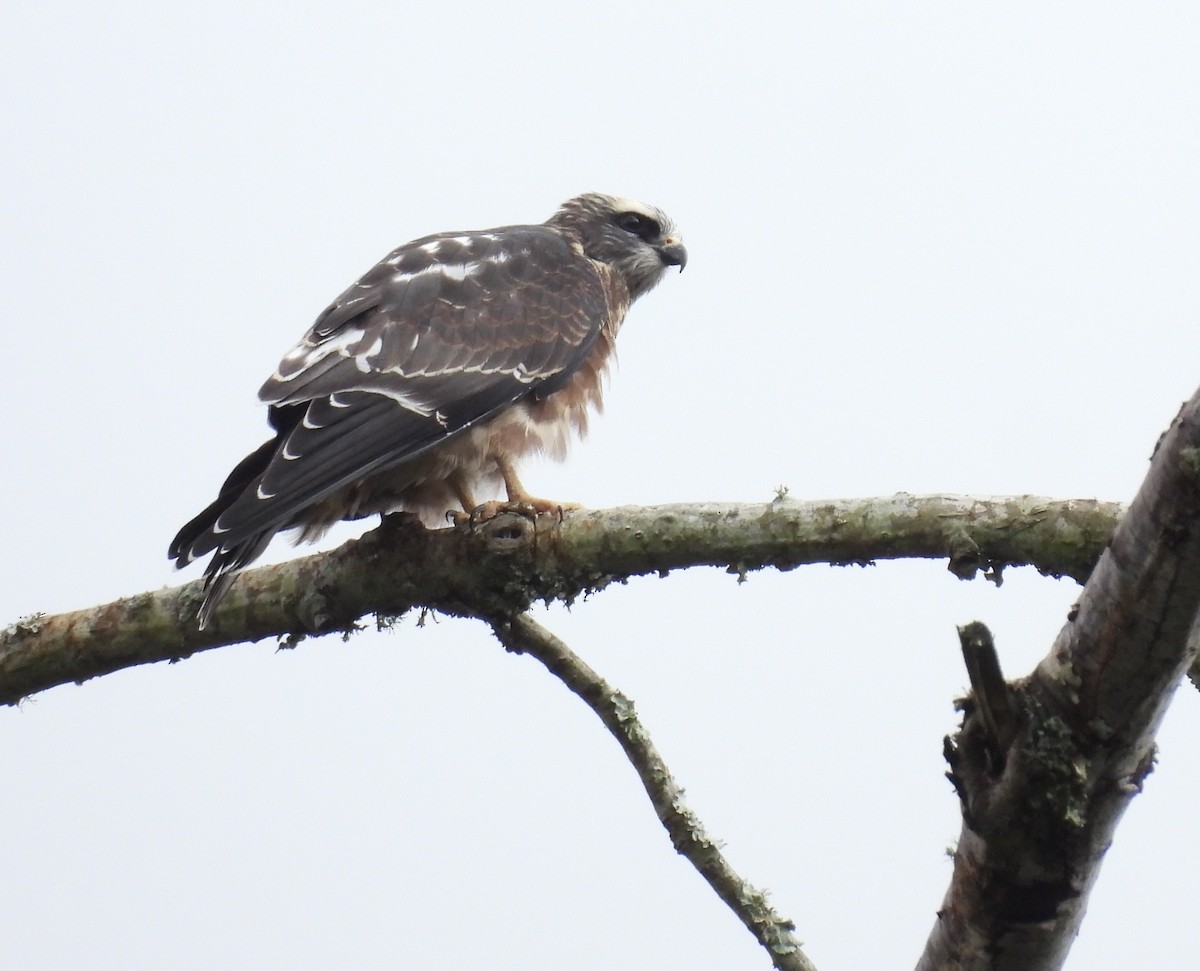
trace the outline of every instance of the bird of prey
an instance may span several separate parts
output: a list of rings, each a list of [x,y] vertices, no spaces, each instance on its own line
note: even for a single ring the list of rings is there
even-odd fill
[[[299,527],[298,542],[317,538],[338,521],[405,509],[432,523],[457,510],[475,511],[477,490],[504,482],[508,500],[542,512],[571,506],[530,497],[514,471],[517,459],[534,452],[562,458],[572,432],[585,433],[589,410],[601,408],[601,387],[616,337],[631,303],[657,285],[670,265],[682,269],[688,256],[673,221],[659,209],[627,199],[592,192],[569,200],[545,223],[431,235],[396,248],[324,310],[259,391],[275,435],[232,469],[216,500],[183,527],[170,545],[169,556],[180,568],[212,552],[198,619],[203,629],[238,572],[258,557],[278,531]]]

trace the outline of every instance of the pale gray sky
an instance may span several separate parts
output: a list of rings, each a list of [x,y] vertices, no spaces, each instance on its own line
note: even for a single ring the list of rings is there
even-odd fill
[[[29,612],[71,609],[182,580],[167,568],[166,543],[267,431],[255,390],[324,305],[395,244],[431,232],[544,219],[566,197],[592,189],[647,199],[679,221],[692,259],[630,314],[604,416],[566,465],[527,468],[532,490],[597,506],[691,500],[767,500],[781,483],[802,499],[926,491],[1129,499],[1156,438],[1199,382],[1200,10],[1193,4],[645,4],[265,4],[8,5],[0,11],[2,285],[9,332],[2,623]],[[392,633],[315,641],[281,654],[268,642],[56,689],[1,715],[0,962],[25,969],[500,968],[767,968],[765,955],[669,845],[631,769],[595,719],[529,659],[507,656],[476,623],[407,621]],[[960,828],[940,749],[965,682],[954,627],[975,618],[992,625],[1009,675],[1025,673],[1050,645],[1078,588],[1015,570],[1001,587],[955,581],[940,562],[754,575],[744,586],[717,570],[635,582],[541,618],[633,699],[697,811],[746,877],[769,888],[821,969],[905,967],[915,962],[951,872],[944,851]],[[1068,969],[1183,968],[1193,960],[1191,889],[1200,852],[1200,699],[1182,690],[1163,728],[1161,762],[1118,833]]]

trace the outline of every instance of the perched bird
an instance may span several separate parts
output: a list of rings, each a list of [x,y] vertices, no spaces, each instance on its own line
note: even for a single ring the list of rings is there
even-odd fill
[[[433,523],[454,510],[475,511],[477,490],[503,482],[509,501],[544,511],[571,506],[530,497],[514,471],[517,459],[534,452],[562,458],[572,432],[585,433],[590,408],[601,408],[602,380],[629,305],[660,282],[668,266],[684,267],[688,255],[672,220],[654,206],[593,192],[568,200],[546,223],[433,235],[405,244],[387,256],[325,310],[259,391],[275,436],[235,466],[214,502],[183,527],[170,545],[169,556],[180,568],[211,552],[199,622],[205,627],[236,574],[259,556],[279,530],[300,528],[299,541],[315,539],[340,520],[406,509]]]

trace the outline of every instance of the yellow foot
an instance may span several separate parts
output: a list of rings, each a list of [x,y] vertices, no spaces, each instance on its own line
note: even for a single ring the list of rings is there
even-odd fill
[[[542,515],[554,515],[561,521],[565,512],[583,508],[581,504],[549,500],[528,496],[522,496],[518,499],[488,501],[474,508],[469,514],[465,512],[451,512],[446,515],[457,525],[474,525],[488,521],[503,513],[514,513],[533,520]]]

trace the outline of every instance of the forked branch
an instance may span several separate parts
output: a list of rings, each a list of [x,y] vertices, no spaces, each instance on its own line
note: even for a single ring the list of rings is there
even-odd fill
[[[1177,685],[1200,650],[1195,624],[1200,602],[1200,392],[1182,410],[1157,448],[1148,476],[1084,588],[1078,603],[1047,656],[1030,676],[1002,690],[989,675],[973,678],[977,694],[964,702],[965,722],[956,739],[947,741],[947,754],[964,813],[952,881],[919,968],[923,971],[1049,971],[1060,968],[1082,920],[1089,894],[1120,817],[1153,766],[1155,733]]]

